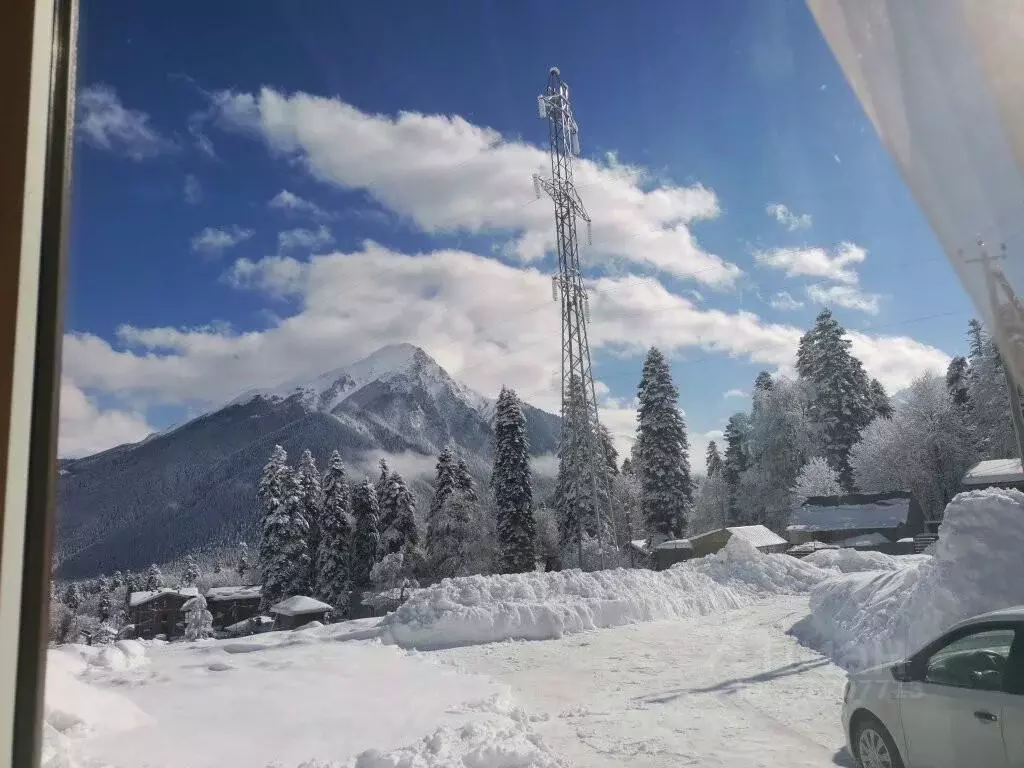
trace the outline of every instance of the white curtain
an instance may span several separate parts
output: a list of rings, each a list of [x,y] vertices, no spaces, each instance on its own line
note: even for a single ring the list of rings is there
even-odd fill
[[[1024,385],[1024,3],[1020,0],[806,0],[809,7],[860,102],[940,240],[961,281],[996,340],[1017,382]]]

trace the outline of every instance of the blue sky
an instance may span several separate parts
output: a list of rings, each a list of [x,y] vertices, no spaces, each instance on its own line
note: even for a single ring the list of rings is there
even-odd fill
[[[594,216],[594,246],[582,253],[592,282],[594,356],[607,422],[627,447],[642,350],[654,342],[670,354],[696,452],[741,407],[758,370],[787,368],[799,333],[827,303],[850,330],[867,368],[893,391],[961,350],[970,306],[931,232],[874,133],[802,1],[658,2],[638,10],[619,3],[437,3],[394,6],[252,2],[244,15],[216,3],[179,2],[172,15],[143,3],[109,2],[83,8],[64,374],[61,453],[76,456],[136,438],[224,402],[238,392],[343,365],[389,342],[420,343],[457,377],[489,397],[505,382],[542,407],[557,409],[558,315],[550,296],[551,202],[535,199],[530,175],[543,167],[546,131],[534,104],[552,64],[562,68],[581,127],[580,193]]]

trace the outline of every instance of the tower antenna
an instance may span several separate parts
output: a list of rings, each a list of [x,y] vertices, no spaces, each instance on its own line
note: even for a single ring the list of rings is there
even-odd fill
[[[558,263],[558,274],[553,277],[553,295],[561,304],[561,446],[583,446],[587,452],[580,468],[590,476],[578,479],[591,488],[591,496],[585,508],[577,508],[577,547],[580,568],[583,564],[582,540],[585,527],[598,539],[601,567],[604,567],[604,536],[614,536],[604,508],[610,501],[603,444],[601,437],[587,330],[590,315],[588,298],[581,273],[577,219],[586,222],[589,234],[591,220],[575,187],[573,179],[573,157],[580,153],[578,126],[572,111],[568,86],[562,79],[558,67],[552,67],[549,73],[547,88],[538,98],[539,116],[548,120],[551,178],[534,175],[534,185],[538,195],[544,190],[553,199]],[[604,502],[598,491],[604,490]],[[585,516],[592,522],[588,525],[584,521]]]

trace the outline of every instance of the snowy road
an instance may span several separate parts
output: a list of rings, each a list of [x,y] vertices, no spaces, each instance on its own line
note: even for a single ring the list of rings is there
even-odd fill
[[[534,725],[550,750],[579,766],[672,766],[793,768],[854,765],[843,745],[839,711],[845,675],[824,658],[798,645],[784,631],[809,611],[806,597],[782,597],[730,612],[686,620],[631,625],[547,641],[492,644],[439,651],[436,656],[463,671],[485,675],[510,686],[517,700],[532,714],[547,718]]]

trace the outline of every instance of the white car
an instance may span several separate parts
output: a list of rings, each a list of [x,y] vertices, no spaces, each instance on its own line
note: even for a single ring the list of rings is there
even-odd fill
[[[843,704],[843,724],[850,750],[861,768],[1024,768],[1024,605],[974,617],[960,623],[904,661],[892,663],[849,674]]]

